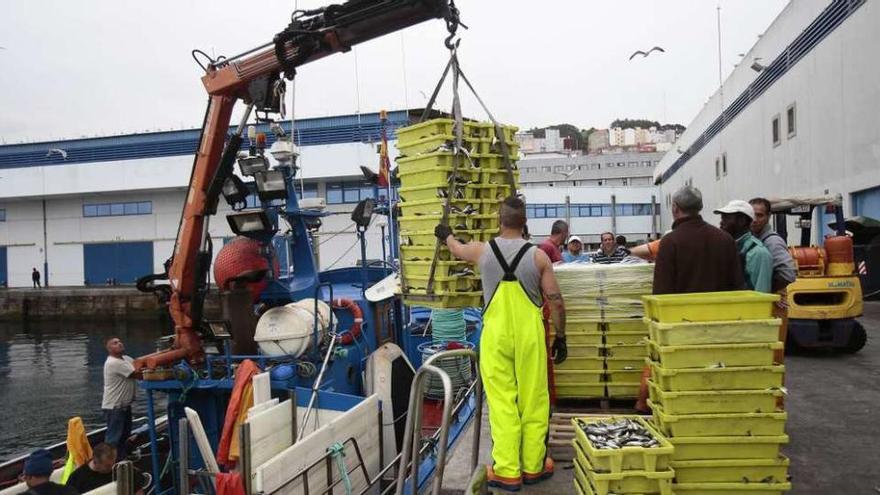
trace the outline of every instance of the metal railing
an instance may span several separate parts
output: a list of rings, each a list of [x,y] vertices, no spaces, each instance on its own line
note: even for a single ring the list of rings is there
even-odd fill
[[[439,432],[437,458],[432,490],[433,495],[440,495],[445,467],[448,442],[449,423],[452,415],[453,395],[451,380],[445,371],[433,365],[434,361],[462,356],[472,359],[475,365],[474,395],[477,403],[474,421],[474,425],[471,464],[471,471],[476,468],[479,457],[480,433],[482,417],[482,404],[483,398],[482,383],[479,368],[479,357],[475,350],[468,349],[454,349],[440,352],[429,357],[418,370],[412,382],[404,438],[402,446],[403,450],[399,457],[399,467],[395,495],[403,495],[406,478],[406,469],[411,463],[411,494],[416,495],[418,491],[419,458],[425,449],[420,449],[421,437],[416,433],[422,430],[422,398],[428,373],[433,373],[440,377],[444,390],[443,414]]]
[[[394,467],[398,468],[396,481],[380,492],[385,495],[395,489],[396,495],[403,495],[408,471],[412,494],[418,494],[420,460],[436,445],[436,469],[433,480],[432,495],[439,495],[444,475],[451,419],[463,409],[472,394],[475,399],[475,405],[471,462],[471,470],[476,469],[479,460],[480,434],[482,419],[483,391],[477,351],[469,349],[456,349],[439,352],[427,358],[414,376],[411,388],[402,451],[374,476],[370,477],[356,438],[350,438],[341,444],[353,446],[358,462],[345,473],[339,473],[339,478],[334,480],[332,473],[333,454],[329,452],[312,463],[281,486],[275,492],[287,487],[296,480],[302,478],[304,494],[309,495],[308,481],[309,471],[323,463],[326,467],[328,486],[322,493],[330,493],[349,475],[361,470],[367,484],[360,494],[373,493],[375,488]],[[443,415],[439,430],[425,442],[419,433],[422,427],[422,399],[429,374],[437,375],[443,383],[444,393]],[[178,482],[176,488],[179,495],[190,494],[189,478],[195,476],[204,483],[203,489],[212,490],[213,473],[190,469],[188,461],[189,453],[189,430],[186,418],[181,418],[178,423]],[[450,376],[443,370],[433,364],[439,360],[457,357],[466,357],[472,360],[475,369],[474,380],[466,390],[462,399],[456,404]],[[249,425],[244,423],[240,432],[240,462],[245,494],[264,493],[255,491],[251,483],[250,439]],[[297,443],[296,396],[292,396],[293,433],[292,444]],[[380,434],[380,465],[382,465],[382,435]],[[382,428],[382,417],[380,412],[377,425]]]

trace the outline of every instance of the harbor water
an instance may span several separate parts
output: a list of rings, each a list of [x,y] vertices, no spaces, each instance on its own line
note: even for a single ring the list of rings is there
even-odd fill
[[[88,431],[104,426],[100,408],[103,388],[103,365],[107,355],[103,344],[109,336],[118,336],[125,343],[126,354],[136,357],[155,350],[155,341],[162,333],[162,324],[157,320],[91,322],[77,321],[0,322],[0,463],[34,449],[65,440],[68,418],[75,416],[81,416]],[[132,412],[135,417],[146,415],[145,394],[140,390]]]

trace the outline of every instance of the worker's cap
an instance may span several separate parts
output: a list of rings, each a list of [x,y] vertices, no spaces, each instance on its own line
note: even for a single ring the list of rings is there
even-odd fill
[[[714,210],[714,214],[719,214],[728,213],[726,214],[740,213],[744,214],[753,220],[755,216],[753,207],[747,202],[743,200],[732,200],[724,207]]]
[[[49,476],[53,471],[53,466],[51,454],[47,449],[38,449],[31,453],[27,459],[24,466],[23,473],[29,476]]]
[[[575,235],[571,235],[566,242],[566,244],[573,242],[577,242],[582,243],[582,241],[580,237]]]

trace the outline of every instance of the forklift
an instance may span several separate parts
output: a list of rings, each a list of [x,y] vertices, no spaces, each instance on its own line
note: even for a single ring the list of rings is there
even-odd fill
[[[799,197],[770,200],[777,233],[788,242],[788,216],[796,217],[795,226],[801,230],[800,244],[789,249],[798,266],[797,280],[787,287],[787,302],[790,310],[786,348],[828,349],[848,353],[855,353],[863,348],[867,340],[865,328],[856,318],[863,315],[863,295],[860,281],[853,262],[852,239],[846,234],[841,196]],[[812,245],[812,226],[814,210],[821,208],[819,215],[820,226],[824,214],[834,214],[836,220],[832,225],[835,230],[835,236],[826,236],[821,247]]]

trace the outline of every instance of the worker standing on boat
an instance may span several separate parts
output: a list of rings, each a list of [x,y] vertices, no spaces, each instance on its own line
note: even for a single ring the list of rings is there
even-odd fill
[[[479,265],[484,297],[483,325],[480,343],[480,369],[487,396],[493,449],[492,454],[494,464],[487,468],[489,486],[510,491],[519,490],[522,483],[535,484],[553,475],[553,461],[547,454],[546,442],[550,411],[548,384],[547,353],[541,309],[544,297],[549,302],[556,333],[552,348],[552,356],[557,364],[565,360],[567,353],[565,341],[565,313],[563,301],[553,270],[551,261],[545,252],[523,239],[523,229],[526,223],[525,204],[520,198],[510,197],[503,201],[500,211],[501,235],[487,243],[479,242],[462,243],[456,240],[448,226],[439,224],[434,231],[437,237],[448,246],[453,256]]]
[[[136,380],[142,377],[141,373],[136,371],[133,366],[133,358],[124,354],[125,348],[123,342],[117,337],[111,337],[106,342],[106,347],[108,354],[103,370],[104,385],[102,403],[102,409],[107,427],[105,434],[105,442],[115,447],[117,451],[116,461],[124,459],[126,454],[126,444],[132,430],[132,416],[131,405],[136,396],[137,384]]]

